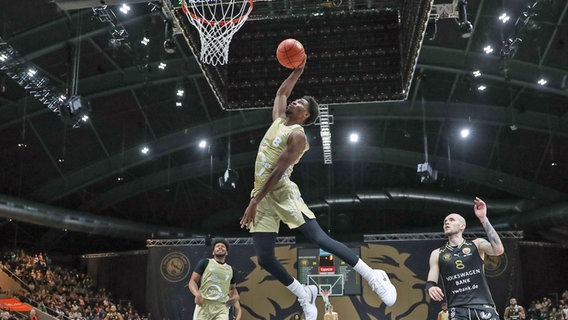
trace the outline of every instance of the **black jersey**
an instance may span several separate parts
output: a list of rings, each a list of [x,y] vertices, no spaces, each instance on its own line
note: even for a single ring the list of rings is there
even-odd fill
[[[518,320],[521,319],[521,316],[523,308],[522,307],[518,305],[512,306],[511,305],[506,308],[506,314],[508,315],[508,319],[514,320]]]
[[[442,285],[447,301],[448,307],[484,305],[488,305],[495,306],[486,280],[484,269],[484,263],[479,254],[477,247],[473,242],[464,240],[459,246],[453,247],[447,244],[440,249],[439,260],[440,274],[442,281]]]

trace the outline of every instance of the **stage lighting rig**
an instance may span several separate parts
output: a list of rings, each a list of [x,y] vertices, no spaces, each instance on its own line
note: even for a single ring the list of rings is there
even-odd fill
[[[226,190],[232,190],[236,189],[236,183],[238,182],[239,178],[238,172],[235,171],[228,167],[223,175],[224,176],[219,177],[218,181],[219,185],[220,188]]]
[[[424,162],[426,163],[421,163],[417,165],[417,173],[420,178],[420,182],[423,183],[434,183],[437,179],[437,170],[434,170],[428,162]]]
[[[84,105],[80,96],[76,95],[69,98],[60,108],[60,114],[64,122],[68,124],[72,125],[73,128],[79,128],[82,124],[87,122],[90,118],[91,109],[90,109],[89,105]]]
[[[50,83],[49,79],[41,74],[38,67],[28,61],[23,57],[9,44],[0,37],[0,72],[13,80],[40,102],[49,108],[52,112],[60,113],[61,106],[65,104],[66,98],[63,94],[57,91]]]

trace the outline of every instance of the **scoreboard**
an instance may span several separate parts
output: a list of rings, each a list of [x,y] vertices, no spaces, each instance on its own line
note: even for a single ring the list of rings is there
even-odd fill
[[[317,275],[319,280],[328,278],[330,283],[333,283],[337,277],[325,277],[325,275],[343,275],[343,290],[342,295],[360,295],[362,291],[360,275],[348,264],[335,255],[318,248],[297,248],[298,258],[298,280],[304,284],[308,284],[308,275]],[[360,256],[360,247],[349,247],[357,256]],[[333,292],[338,288],[334,287]]]

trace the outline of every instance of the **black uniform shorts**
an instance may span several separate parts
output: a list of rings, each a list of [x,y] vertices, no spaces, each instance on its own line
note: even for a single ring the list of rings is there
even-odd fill
[[[449,320],[500,320],[499,316],[494,307],[490,306],[465,306],[461,307],[453,307],[449,308]]]

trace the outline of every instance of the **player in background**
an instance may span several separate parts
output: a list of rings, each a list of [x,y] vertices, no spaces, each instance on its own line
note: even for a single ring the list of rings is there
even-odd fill
[[[240,222],[241,228],[247,227],[252,234],[253,241],[259,264],[298,297],[299,302],[303,309],[306,320],[317,320],[317,309],[315,303],[318,289],[315,285],[303,285],[289,274],[275,256],[275,243],[281,220],[292,229],[297,228],[312,242],[317,244],[326,251],[334,254],[353,267],[369,284],[387,306],[391,306],[395,303],[397,295],[396,290],[385,271],[372,269],[346,246],[328,236],[316,222],[314,213],[307,207],[302,198],[298,186],[289,179],[294,166],[309,147],[303,127],[314,123],[319,115],[318,105],[313,97],[307,96],[286,103],[304,69],[307,57],[283,82],[276,93],[272,114],[272,124],[261,141],[255,163],[255,179],[250,201]]]
[[[235,278],[236,272],[234,268],[226,263],[226,259],[229,249],[229,244],[224,238],[217,238],[212,241],[213,250],[212,252],[213,258],[200,260],[194,270],[189,281],[188,287],[190,291],[195,297],[195,308],[193,316],[193,320],[224,320],[229,319],[229,310],[239,299]]]
[[[476,197],[474,201],[474,211],[488,236],[488,240],[481,238],[468,241],[463,238],[463,234],[466,227],[466,221],[462,216],[456,213],[449,214],[444,220],[443,225],[444,233],[448,238],[446,245],[432,251],[429,261],[430,268],[427,279],[426,290],[432,300],[439,301],[446,300],[448,306],[451,320],[471,320],[475,319],[498,320],[499,316],[495,309],[495,305],[488,286],[483,266],[485,254],[495,256],[504,254],[504,247],[499,236],[487,218],[487,207],[484,201]],[[439,287],[438,279],[442,280]]]

